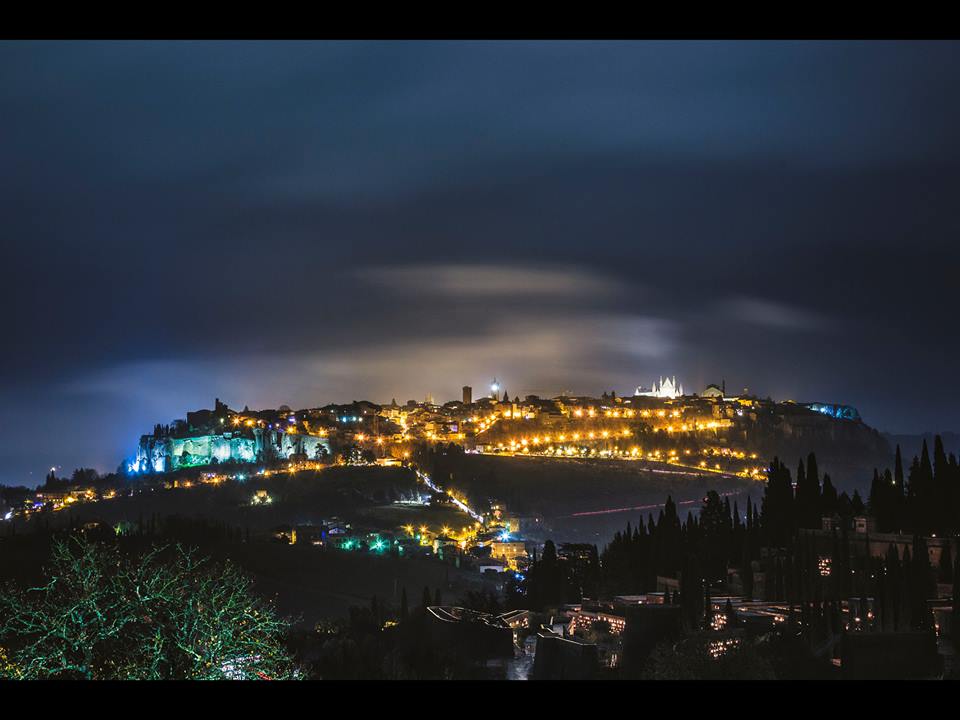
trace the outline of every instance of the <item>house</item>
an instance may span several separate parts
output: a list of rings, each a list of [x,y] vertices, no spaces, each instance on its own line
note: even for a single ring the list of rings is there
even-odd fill
[[[493,558],[482,560],[478,563],[478,569],[481,575],[489,573],[502,573],[508,571],[509,567],[505,561]]]

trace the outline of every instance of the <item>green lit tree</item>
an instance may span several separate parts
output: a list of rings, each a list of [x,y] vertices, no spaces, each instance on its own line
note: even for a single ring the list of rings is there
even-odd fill
[[[156,548],[142,556],[126,557],[114,546],[74,538],[55,542],[45,584],[23,590],[10,585],[0,592],[0,648],[4,662],[0,663],[1,677],[26,679],[290,679],[299,675],[294,662],[284,644],[289,625],[270,605],[251,592],[251,581],[229,562],[219,567],[179,546]]]

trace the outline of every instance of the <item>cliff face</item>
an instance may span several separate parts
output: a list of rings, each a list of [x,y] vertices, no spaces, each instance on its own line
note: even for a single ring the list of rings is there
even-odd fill
[[[829,472],[835,485],[847,490],[868,488],[873,468],[893,467],[893,450],[887,439],[878,431],[860,420],[838,419],[800,408],[788,409],[778,408],[778,412],[760,413],[759,417],[738,419],[729,431],[728,437],[753,449],[763,458],[768,459],[776,455],[795,472],[798,461],[811,452],[816,454],[821,471]]]
[[[185,467],[203,466],[213,463],[234,462],[249,463],[287,459],[294,454],[302,454],[315,459],[323,447],[329,453],[329,446],[325,438],[308,435],[256,428],[246,432],[231,432],[183,437],[158,437],[154,435],[145,435],[141,437],[135,460],[130,466],[131,472],[169,472]]]

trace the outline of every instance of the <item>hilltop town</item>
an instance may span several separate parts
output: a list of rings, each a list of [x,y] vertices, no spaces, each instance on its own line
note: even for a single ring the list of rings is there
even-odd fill
[[[365,400],[298,410],[283,406],[275,410],[233,410],[217,399],[213,410],[199,410],[141,437],[136,455],[128,465],[130,473],[161,472],[227,462],[322,461],[350,450],[403,461],[420,445],[455,444],[470,453],[504,456],[519,455],[565,458],[620,459],[661,462],[694,470],[759,478],[763,470],[761,458],[815,451],[825,459],[867,469],[888,459],[892,450],[880,434],[865,424],[853,407],[820,403],[778,402],[744,393],[729,396],[723,386],[711,385],[698,394],[685,395],[674,379],[666,378],[647,390],[639,386],[633,395],[618,396],[614,390],[597,396],[513,397],[494,380],[488,395],[474,399],[472,388],[464,386],[461,398],[438,404],[431,399],[379,405]]]

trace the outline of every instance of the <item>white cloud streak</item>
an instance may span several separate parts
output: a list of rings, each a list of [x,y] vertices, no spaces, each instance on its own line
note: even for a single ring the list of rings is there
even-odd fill
[[[418,264],[396,267],[369,267],[358,271],[358,276],[371,284],[408,293],[464,298],[540,296],[549,297],[604,297],[622,292],[626,289],[621,283],[596,273],[568,267],[514,267],[503,265],[462,264]]]

